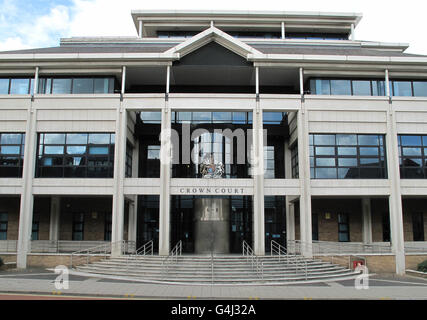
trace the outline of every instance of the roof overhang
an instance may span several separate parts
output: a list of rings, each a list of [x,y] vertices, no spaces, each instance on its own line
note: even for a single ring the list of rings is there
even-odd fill
[[[300,31],[309,32],[315,31],[320,32],[341,33],[350,34],[352,25],[357,26],[362,17],[361,13],[310,12],[271,11],[186,11],[164,10],[133,10],[131,13],[137,32],[139,28],[139,22],[142,21],[143,25],[143,37],[150,37],[156,36],[157,31],[166,30],[187,30],[200,31],[205,29],[211,25],[211,22],[220,29],[226,31],[234,30],[261,31],[275,31],[280,32],[282,22],[286,25],[286,30],[294,32]]]

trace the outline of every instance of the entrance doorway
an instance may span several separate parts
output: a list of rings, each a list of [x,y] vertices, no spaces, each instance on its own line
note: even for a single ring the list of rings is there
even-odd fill
[[[205,254],[212,253],[241,253],[243,240],[252,243],[252,197],[247,196],[214,197],[186,196],[173,196],[171,204],[171,249],[181,239],[183,247],[183,253]]]

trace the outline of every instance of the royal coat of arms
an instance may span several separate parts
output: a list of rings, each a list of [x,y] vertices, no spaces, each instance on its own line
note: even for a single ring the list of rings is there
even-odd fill
[[[206,155],[201,165],[200,166],[200,171],[202,175],[203,178],[222,178],[222,177],[224,173],[224,166],[222,162],[219,162],[215,163],[214,158],[212,155]]]

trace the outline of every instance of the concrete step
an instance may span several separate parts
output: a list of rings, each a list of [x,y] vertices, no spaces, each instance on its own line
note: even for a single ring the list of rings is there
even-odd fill
[[[175,283],[213,283],[217,284],[224,283],[277,283],[293,281],[320,281],[340,277],[352,277],[357,275],[352,271],[340,266],[318,260],[309,260],[301,257],[289,256],[284,257],[272,256],[257,257],[258,261],[262,262],[262,274],[259,269],[253,267],[251,262],[241,255],[216,255],[212,258],[210,255],[180,256],[175,260],[169,259],[164,265],[165,257],[154,256],[127,256],[105,260],[86,265],[76,267],[77,271],[89,274],[105,275],[120,278],[130,278],[148,281]],[[307,271],[304,270],[307,265]]]

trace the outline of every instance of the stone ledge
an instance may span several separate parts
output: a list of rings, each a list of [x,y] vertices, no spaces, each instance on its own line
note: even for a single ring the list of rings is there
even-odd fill
[[[427,278],[427,272],[422,272],[414,270],[412,270],[408,269],[407,271],[406,269],[406,274],[409,275],[423,278]]]

